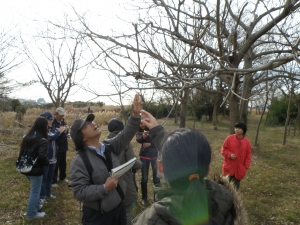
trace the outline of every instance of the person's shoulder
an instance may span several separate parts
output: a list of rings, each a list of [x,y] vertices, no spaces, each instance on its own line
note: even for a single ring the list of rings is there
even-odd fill
[[[210,197],[213,198],[219,199],[220,200],[231,201],[233,196],[232,197],[232,192],[236,191],[235,190],[234,186],[229,182],[229,178],[227,176],[219,175],[220,176],[215,175],[213,179],[213,180],[208,179],[204,180],[206,181],[206,188]]]
[[[40,144],[48,143],[48,140],[45,138],[41,138],[39,141]]]
[[[168,207],[166,206],[164,201],[160,201],[158,202],[154,202],[151,206],[147,208],[143,211],[136,217],[133,219],[132,224],[135,225],[153,224],[158,225],[167,224],[171,224],[164,221],[170,221],[170,218],[173,217],[172,213],[170,212]]]

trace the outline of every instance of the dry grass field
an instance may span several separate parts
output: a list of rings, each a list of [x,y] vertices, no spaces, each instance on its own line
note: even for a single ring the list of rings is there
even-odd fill
[[[300,142],[298,130],[296,136],[292,132],[287,138],[287,144],[282,147],[283,127],[266,127],[262,125],[258,141],[259,147],[253,147],[253,161],[245,179],[241,183],[241,193],[249,215],[249,225],[289,225],[300,224],[300,212],[299,208],[300,200],[300,161],[299,150]],[[23,135],[34,120],[43,110],[31,109],[27,113],[22,124],[26,125],[25,129],[18,127],[14,121],[14,113],[0,114],[0,164],[1,178],[0,191],[1,195],[0,208],[0,224],[80,224],[81,206],[79,202],[74,199],[71,189],[67,187],[67,183],[58,183],[59,187],[52,189],[57,198],[49,200],[45,207],[46,216],[42,219],[27,221],[24,215],[29,193],[29,183],[24,176],[15,171],[15,163],[19,149],[19,144]],[[196,122],[195,128],[199,130],[206,136],[210,143],[213,151],[213,155],[209,177],[221,172],[222,159],[220,152],[221,145],[229,132],[228,119],[220,117],[217,131],[208,121]],[[101,140],[105,139],[108,132],[106,125],[110,118],[118,116],[117,112],[99,109],[92,109],[96,116],[96,122],[102,131]],[[247,137],[254,143],[259,115],[251,114],[249,118]],[[88,113],[82,109],[67,108],[66,122],[70,123],[76,117],[83,117]],[[72,160],[75,154],[72,141],[69,140],[70,147],[68,153],[68,165]],[[164,128],[169,131],[178,128],[170,118]],[[148,206],[142,206],[139,199],[134,210],[135,216]],[[150,175],[149,190],[149,207],[153,199],[153,189]],[[139,146],[133,138],[132,143],[138,156]],[[188,119],[187,126],[192,128],[194,122]],[[140,172],[137,172],[137,181],[138,185],[140,180]]]

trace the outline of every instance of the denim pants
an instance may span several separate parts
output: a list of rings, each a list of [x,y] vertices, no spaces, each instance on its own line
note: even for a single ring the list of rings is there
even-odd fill
[[[45,199],[46,195],[47,196],[49,197],[52,193],[51,192],[52,181],[56,164],[56,163],[52,164],[47,165],[49,166],[44,166],[44,171],[42,184],[41,188],[40,199]]]
[[[37,176],[28,176],[26,175],[30,183],[30,194],[27,209],[27,218],[33,218],[38,213],[39,207],[39,203],[41,187],[42,183],[43,175]]]
[[[142,174],[141,183],[146,183],[148,182],[148,178],[150,163],[152,168],[153,181],[154,185],[160,183],[160,179],[157,176],[157,160],[148,160],[141,158],[140,159],[142,163],[142,168],[141,170]]]

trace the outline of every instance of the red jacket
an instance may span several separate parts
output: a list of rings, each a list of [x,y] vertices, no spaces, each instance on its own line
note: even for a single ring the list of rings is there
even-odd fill
[[[251,150],[252,148],[250,142],[247,138],[243,137],[244,138],[237,138],[235,133],[232,135],[228,136],[225,140],[222,147],[221,152],[224,158],[223,164],[222,167],[222,171],[223,175],[228,175],[233,176],[238,180],[242,180],[246,174],[251,162]],[[233,159],[230,159],[231,154],[235,154],[237,158]]]

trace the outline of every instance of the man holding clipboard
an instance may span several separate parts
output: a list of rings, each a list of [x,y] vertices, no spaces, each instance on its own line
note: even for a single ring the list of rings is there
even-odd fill
[[[132,106],[132,114],[129,118],[124,129],[114,138],[100,142],[101,131],[93,121],[95,117],[94,114],[90,114],[84,119],[77,119],[71,124],[70,135],[78,152],[71,164],[70,169],[70,182],[75,198],[83,203],[82,224],[100,224],[121,225],[126,224],[126,219],[125,206],[123,201],[126,190],[126,185],[123,177],[116,176],[111,178],[110,173],[112,169],[119,166],[120,164],[117,157],[124,146],[130,143],[140,125],[140,111],[142,110],[143,104],[140,100],[138,92],[134,98]]]

